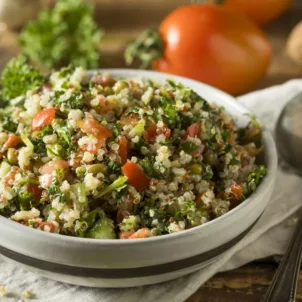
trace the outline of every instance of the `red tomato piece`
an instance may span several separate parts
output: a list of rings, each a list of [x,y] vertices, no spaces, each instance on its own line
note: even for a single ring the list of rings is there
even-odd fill
[[[137,114],[130,113],[132,114],[123,114],[120,119],[120,124],[123,126],[127,125],[136,126],[138,123],[139,119]]]
[[[198,137],[200,136],[201,128],[201,124],[199,123],[194,123],[188,127],[185,134],[184,139],[187,139],[189,137]]]
[[[34,130],[38,130],[42,128],[42,127],[46,125],[50,125],[55,118],[55,114],[56,110],[55,108],[48,108],[50,109],[46,109],[39,112],[34,116],[32,123],[32,129]]]
[[[143,190],[149,187],[150,181],[150,179],[144,172],[136,163],[129,161],[123,166],[122,167],[122,171],[124,175],[128,178],[128,183],[134,187],[139,191]]]
[[[151,231],[147,228],[141,228],[129,237],[127,238],[132,239],[137,239],[151,237],[152,235]]]
[[[202,204],[202,198],[204,194],[203,192],[201,195],[200,193],[199,197],[198,195],[195,201],[197,209],[198,208],[200,208]]]
[[[102,87],[113,86],[115,84],[116,80],[111,77],[107,75],[100,74],[95,76],[90,80],[94,83],[97,84],[104,86]]]
[[[242,184],[235,184],[231,185],[231,192],[237,200],[240,200],[242,196],[243,193]]]
[[[77,124],[80,129],[87,134],[92,134],[97,137],[104,139],[110,138],[113,137],[113,134],[111,130],[104,126],[94,119],[90,118],[79,121]]]
[[[129,231],[128,232],[124,232],[120,233],[120,239],[130,239],[128,238],[135,234],[136,233]]]
[[[9,136],[7,140],[2,147],[1,152],[5,152],[6,150],[10,148],[14,148],[18,146],[18,145],[21,141],[21,140],[20,136],[10,135],[12,136]]]
[[[36,201],[39,201],[41,199],[42,191],[37,184],[29,184],[27,187],[27,189],[33,196]]]
[[[124,164],[125,164],[127,160],[128,148],[128,141],[126,137],[124,136],[120,136],[118,143],[119,145],[118,153],[121,159],[121,163]]]
[[[64,169],[64,170],[68,168],[69,166],[68,162],[64,160],[60,159],[56,159],[47,163],[41,167],[39,172],[43,175],[46,174],[50,174],[57,169]]]
[[[169,139],[171,135],[171,131],[164,123],[164,126],[162,127],[157,127],[157,125],[153,123],[150,127],[148,127],[144,135],[145,140],[148,142],[155,142],[157,136],[161,135],[162,134],[167,138],[165,139]]]

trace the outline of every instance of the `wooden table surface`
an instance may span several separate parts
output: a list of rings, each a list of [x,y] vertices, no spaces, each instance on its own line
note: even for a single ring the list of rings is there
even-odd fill
[[[128,41],[137,36],[140,31],[147,27],[151,27],[156,28],[165,15],[166,15],[176,7],[190,1],[180,0],[151,0],[147,1],[135,0],[95,0],[96,4],[96,18],[98,22],[106,31],[106,35],[100,46],[103,56],[103,63],[102,67],[125,67],[123,59],[123,50]],[[251,263],[241,268],[228,272],[218,274],[207,282],[194,294],[188,300],[188,302],[256,302],[260,301],[267,289],[271,281],[277,266],[275,263]],[[273,56],[271,64],[266,77],[254,89],[259,89],[282,83],[290,79],[302,77],[302,66],[297,65],[288,58],[285,53],[285,46],[288,35],[295,24],[302,20],[302,0],[295,0],[290,10],[275,22],[264,27],[264,29],[268,36],[273,48]],[[13,56],[18,54],[19,50],[17,40],[17,34],[3,29],[0,24],[0,69],[2,69],[6,62]],[[302,301],[302,272],[300,275],[300,283],[297,295],[297,301]]]

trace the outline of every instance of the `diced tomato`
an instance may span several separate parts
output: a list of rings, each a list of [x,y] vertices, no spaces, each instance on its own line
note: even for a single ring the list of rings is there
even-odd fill
[[[127,238],[132,239],[137,239],[151,237],[152,235],[151,231],[147,228],[141,228],[129,237]]]
[[[55,118],[56,109],[54,108],[48,108],[50,109],[46,109],[39,112],[34,116],[32,123],[32,129],[34,130],[38,130],[42,128],[42,127],[46,125],[50,125]]]
[[[138,190],[143,190],[149,187],[150,181],[150,179],[144,172],[136,163],[129,161],[123,166],[122,167],[122,171],[125,176],[128,177],[128,183],[134,187]]]
[[[50,185],[52,184],[53,178],[52,172],[56,170],[57,169],[63,169],[65,173],[65,178],[68,174],[68,170],[69,165],[67,161],[59,159],[57,159],[49,162],[42,166],[39,171],[41,175],[40,177],[39,175],[39,180],[41,187],[45,189]]]
[[[171,130],[165,125],[162,127],[157,127],[157,125],[153,123],[150,127],[148,127],[144,135],[145,140],[148,142],[155,142],[157,136],[158,136],[162,134],[167,138],[165,139],[169,139],[171,134]]]
[[[64,160],[60,159],[55,159],[57,160],[53,160],[47,163],[41,167],[39,172],[43,175],[46,174],[51,174],[54,170],[59,169],[64,169],[64,170],[68,168],[69,166],[68,162]]]
[[[18,145],[21,141],[21,140],[20,136],[16,136],[12,135],[10,136],[9,136],[7,140],[2,147],[1,152],[5,152],[6,150],[10,148],[14,148],[18,146]]]
[[[138,115],[133,113],[129,114],[123,114],[120,119],[120,124],[123,126],[128,125],[132,126],[136,126],[138,124],[139,120]]]
[[[242,196],[243,193],[242,184],[235,184],[231,185],[231,192],[237,200],[240,200]]]
[[[97,137],[100,138],[105,139],[113,137],[113,134],[111,130],[106,127],[102,125],[97,121],[96,120],[91,118],[87,118],[78,122],[77,124],[80,129],[87,134],[92,134]]]
[[[184,139],[187,139],[189,137],[198,137],[200,136],[201,128],[201,124],[199,123],[194,123],[188,127],[185,134]]]
[[[199,209],[202,204],[202,198],[204,194],[203,192],[202,194],[201,194],[197,197],[195,201],[197,209],[198,207]]]
[[[127,160],[128,148],[128,141],[126,137],[124,136],[120,136],[118,143],[119,145],[118,153],[121,159],[121,163],[124,164],[125,164]]]
[[[27,186],[27,190],[34,196],[35,201],[39,201],[41,199],[42,191],[37,184],[30,184]]]
[[[189,108],[186,106],[183,107],[183,112],[188,112]]]
[[[95,76],[90,80],[94,83],[97,84],[104,86],[102,87],[113,86],[115,84],[116,80],[111,77],[107,75],[104,75],[100,74]]]
[[[136,233],[132,232],[128,231],[129,232],[124,232],[120,233],[120,239],[129,239],[129,237],[130,237]]]
[[[220,191],[217,195],[217,198],[221,199],[225,199],[227,196],[227,195],[223,190],[221,193]]]
[[[218,193],[217,198],[224,199],[228,199],[230,202],[230,209],[232,209],[237,206],[240,202],[243,194],[243,191],[242,184],[232,184],[231,187],[230,193],[226,193],[225,191],[221,192]]]

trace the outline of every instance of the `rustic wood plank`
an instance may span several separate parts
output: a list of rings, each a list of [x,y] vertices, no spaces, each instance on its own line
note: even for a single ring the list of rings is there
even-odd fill
[[[199,290],[188,299],[187,302],[259,302],[265,294],[267,289],[270,284],[277,267],[273,264],[263,264],[255,266],[255,264],[250,264],[241,268],[228,272],[218,274],[211,279],[198,289]],[[302,301],[302,272],[300,272],[299,280],[299,284],[297,292],[297,297],[296,301]]]

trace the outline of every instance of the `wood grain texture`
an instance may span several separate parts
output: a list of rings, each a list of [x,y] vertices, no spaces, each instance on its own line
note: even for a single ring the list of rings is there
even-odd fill
[[[211,279],[199,288],[199,290],[188,299],[187,302],[260,302],[264,296],[267,289],[270,284],[277,267],[272,264],[266,264],[256,265],[252,263],[238,269],[228,272],[218,274]],[[299,277],[299,284],[297,292],[297,297],[296,301],[302,301],[302,271]]]

